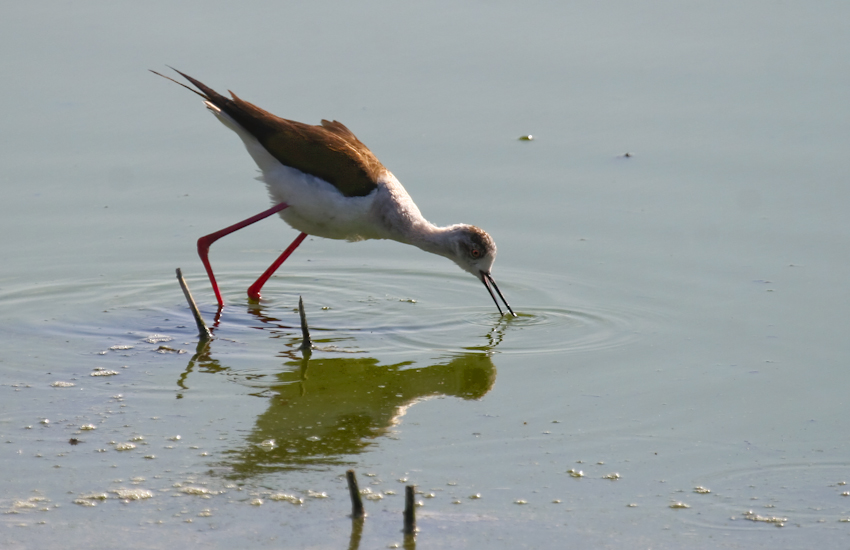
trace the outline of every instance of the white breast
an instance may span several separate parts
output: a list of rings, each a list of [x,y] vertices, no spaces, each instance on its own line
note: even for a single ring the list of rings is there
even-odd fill
[[[345,197],[334,186],[319,178],[281,164],[275,160],[276,166],[270,170],[263,170],[260,179],[266,183],[271,198],[275,203],[286,202],[290,207],[281,211],[280,216],[292,227],[307,234],[334,239],[356,240],[388,238],[375,223],[372,206],[380,192],[380,188],[366,196],[360,197]]]

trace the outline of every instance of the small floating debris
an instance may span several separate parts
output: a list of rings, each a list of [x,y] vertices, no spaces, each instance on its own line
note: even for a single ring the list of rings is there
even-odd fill
[[[583,471],[574,469],[569,469],[567,472],[571,477],[575,478],[579,478],[584,477],[584,475]]]
[[[476,494],[469,495],[469,497],[467,498],[474,500],[481,499],[482,497],[480,493],[474,493]]]
[[[602,476],[602,479],[615,480],[619,480],[621,476],[617,473],[611,473],[613,474],[609,474]]]
[[[107,349],[114,351],[120,351],[132,349],[135,347],[132,345],[114,345]]]
[[[210,496],[219,494],[219,491],[211,490],[203,487],[193,486],[186,486],[181,488],[181,492],[185,494],[203,496],[211,495]]]
[[[77,384],[71,382],[57,381],[56,381],[51,384],[52,387],[64,388],[73,387]]]
[[[283,493],[278,493],[267,496],[269,500],[290,502],[291,504],[298,505],[302,505],[304,501],[299,497],[294,495]]]
[[[683,502],[674,502],[669,505],[669,508],[674,509],[687,509],[691,507],[687,504]]]
[[[104,500],[108,499],[107,493],[103,492],[97,493],[90,493],[82,495],[77,499],[83,499],[91,501],[94,500]]]
[[[255,506],[260,506],[263,504],[263,500],[259,498],[256,498],[250,501],[250,505]]]
[[[783,527],[788,520],[788,518],[760,516],[751,510],[743,513],[744,519],[755,522],[762,522],[774,524],[778,527]]]
[[[173,339],[172,337],[165,335],[157,334],[153,334],[143,339],[144,342],[152,344],[172,341]]]
[[[325,492],[318,492],[307,489],[307,496],[311,498],[323,499],[324,498],[329,498],[328,494]]]
[[[98,505],[95,501],[81,498],[80,498],[73,500],[73,503],[79,505],[87,507],[93,507]]]
[[[187,350],[173,348],[169,346],[164,345],[160,345],[155,351],[162,354],[172,353],[179,354],[183,354],[187,353]]]
[[[700,494],[707,494],[711,493],[711,490],[705,487],[701,486],[698,486],[693,489],[694,494],[695,493]]]
[[[378,501],[383,499],[383,495],[373,492],[368,487],[364,489],[360,490],[360,495],[367,500],[374,501]]]
[[[79,429],[85,431],[96,430],[96,426],[92,424],[86,424],[81,426],[80,425]]]
[[[625,154],[620,155],[620,158],[630,158],[634,157],[634,153],[629,152],[623,153]]]
[[[114,446],[115,451],[126,451],[131,450],[136,448],[136,445],[132,443],[119,443]]]
[[[530,141],[534,140],[534,139],[533,135],[529,134],[527,135],[523,135],[518,138],[519,141]]]
[[[104,369],[103,367],[96,367],[90,375],[94,377],[97,376],[114,376],[120,374],[117,371]]]
[[[514,504],[520,505],[524,505],[528,504],[528,501],[523,499],[518,499],[514,501]]]
[[[119,499],[131,501],[132,500],[139,500],[151,498],[153,497],[153,493],[151,491],[144,489],[118,489],[111,491],[117,495]]]
[[[46,497],[32,497],[24,501],[20,500],[13,502],[12,507],[13,510],[28,509],[34,509],[38,507],[39,503],[47,501]]]
[[[211,517],[212,515],[212,513],[210,509],[205,509],[203,510],[197,514],[199,518],[200,517]]]
[[[48,419],[44,419],[39,422],[43,424],[44,425],[48,425],[50,424],[50,420]]]
[[[258,446],[263,448],[266,450],[270,450],[274,449],[277,445],[276,446],[276,441],[273,439],[267,439],[269,440],[265,440],[258,444]]]

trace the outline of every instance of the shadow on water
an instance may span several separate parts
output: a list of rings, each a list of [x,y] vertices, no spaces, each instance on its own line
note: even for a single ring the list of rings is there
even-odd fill
[[[359,454],[372,445],[377,438],[388,435],[411,405],[428,398],[450,396],[468,400],[480,399],[494,386],[497,372],[491,357],[492,351],[502,340],[504,327],[497,326],[482,336],[487,343],[452,353],[431,364],[408,360],[387,364],[359,353],[340,357],[337,348],[322,348],[319,338],[314,353],[297,351],[297,339],[292,337],[280,354],[284,360],[281,371],[265,378],[261,389],[252,395],[267,398],[269,407],[257,417],[243,447],[225,451],[222,465],[226,468],[228,477],[243,478],[284,470],[301,470],[348,464],[348,456]],[[176,383],[182,389],[187,391],[190,374],[231,372],[215,355],[215,339],[199,342],[195,353]],[[256,309],[248,311],[269,329],[272,338],[279,338],[280,322]],[[323,351],[337,352],[330,358]]]

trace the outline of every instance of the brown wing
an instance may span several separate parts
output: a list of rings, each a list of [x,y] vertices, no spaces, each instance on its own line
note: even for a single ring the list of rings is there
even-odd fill
[[[345,196],[366,196],[377,187],[377,178],[385,169],[371,151],[341,122],[321,120],[321,125],[310,125],[281,118],[241,99],[231,92],[232,99],[219,94],[199,81],[181,72],[177,71],[199,89],[207,100],[225,112],[250,133],[278,160],[285,165],[326,180],[333,185]]]

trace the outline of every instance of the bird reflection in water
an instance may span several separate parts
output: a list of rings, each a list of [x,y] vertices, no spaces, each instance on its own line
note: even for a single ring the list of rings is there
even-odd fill
[[[468,348],[429,365],[408,361],[384,365],[379,359],[361,354],[321,353],[298,352],[299,329],[267,315],[256,305],[248,312],[279,338],[286,334],[286,348],[282,353],[285,370],[263,378],[262,389],[253,395],[268,398],[268,408],[257,417],[253,427],[241,446],[225,452],[221,464],[231,478],[245,478],[276,471],[308,469],[347,464],[349,455],[357,455],[374,444],[376,439],[390,433],[411,405],[431,397],[450,396],[468,400],[481,399],[493,386],[497,375],[490,352],[502,340],[504,325],[499,325],[485,334],[486,344]],[[214,357],[215,341],[201,342],[178,382],[179,388],[188,389],[189,375],[195,371],[209,373],[234,372]]]

